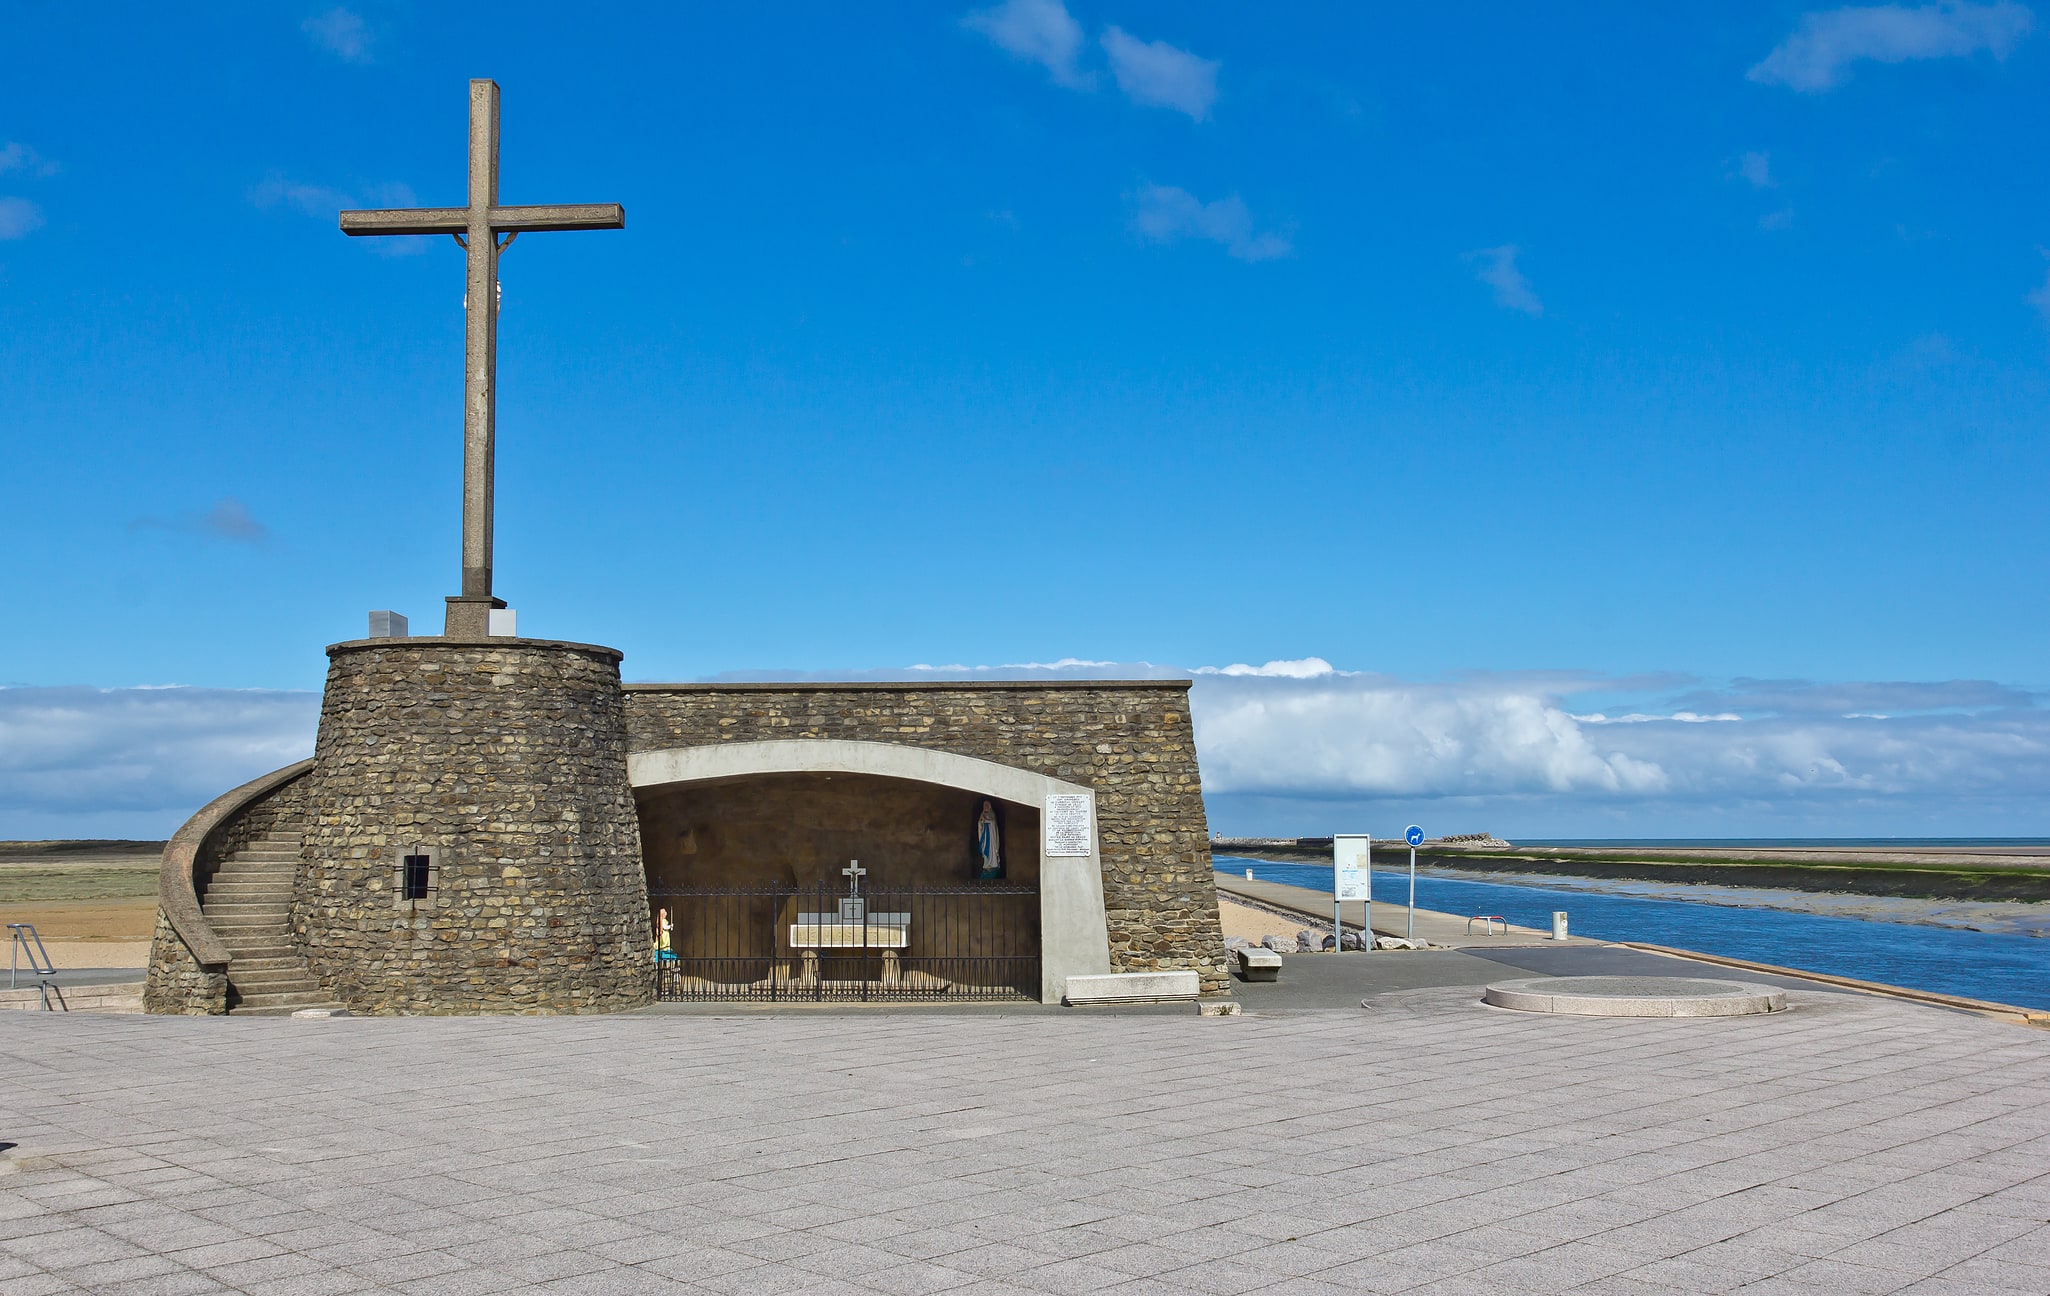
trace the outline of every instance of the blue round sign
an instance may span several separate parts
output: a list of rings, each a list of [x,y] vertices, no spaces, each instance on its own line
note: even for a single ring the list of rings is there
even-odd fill
[[[1424,832],[1420,826],[1412,825],[1406,829],[1405,838],[1411,847],[1421,846],[1425,838]]]

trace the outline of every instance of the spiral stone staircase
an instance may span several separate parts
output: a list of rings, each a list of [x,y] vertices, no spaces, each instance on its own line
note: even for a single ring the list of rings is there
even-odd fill
[[[231,956],[227,969],[229,1013],[241,1015],[287,1015],[302,1009],[341,1007],[323,991],[291,937],[290,920],[294,883],[300,857],[301,835],[296,825],[277,827],[225,856],[206,887],[201,903],[202,914]]]

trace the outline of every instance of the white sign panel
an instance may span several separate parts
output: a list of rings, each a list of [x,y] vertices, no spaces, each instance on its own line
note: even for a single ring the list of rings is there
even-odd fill
[[[1369,882],[1371,870],[1371,838],[1366,835],[1336,835],[1334,839],[1334,895],[1338,901],[1356,901],[1369,899]]]
[[[1092,838],[1092,798],[1085,794],[1051,794],[1046,797],[1043,819],[1043,854],[1048,857],[1086,857],[1091,854]]]

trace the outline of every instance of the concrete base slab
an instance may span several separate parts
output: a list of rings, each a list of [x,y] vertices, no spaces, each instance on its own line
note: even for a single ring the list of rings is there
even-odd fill
[[[1155,972],[1069,976],[1066,982],[1064,1001],[1070,1005],[1132,1003],[1195,1000],[1200,992],[1200,978],[1197,972],[1190,970]]]
[[[1521,1011],[1591,1016],[1660,1017],[1734,1016],[1773,1012],[1786,1008],[1785,992],[1771,986],[1695,978],[1646,976],[1586,976],[1537,978],[1492,984],[1485,988],[1483,1003]]]

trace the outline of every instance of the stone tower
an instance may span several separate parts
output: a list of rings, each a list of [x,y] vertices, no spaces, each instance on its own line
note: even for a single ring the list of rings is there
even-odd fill
[[[307,779],[301,861],[291,912],[292,934],[318,981],[348,1009],[372,1013],[553,1012],[608,1011],[645,1005],[651,994],[648,912],[635,805],[628,783],[618,651],[598,646],[537,640],[416,638],[355,641],[332,646],[314,767]]]

